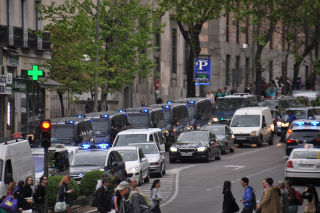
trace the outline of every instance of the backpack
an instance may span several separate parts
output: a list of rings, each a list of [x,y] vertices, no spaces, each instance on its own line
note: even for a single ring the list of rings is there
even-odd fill
[[[256,199],[256,195],[254,191],[252,191],[252,197],[253,209],[256,210],[256,206],[257,202]]]
[[[142,204],[140,204],[140,207],[145,207],[151,210],[151,208],[152,210],[155,206],[152,200],[150,199],[145,195],[136,191],[130,191],[129,196],[129,202],[132,203],[132,195],[135,193],[139,194],[142,198],[143,197],[144,200],[147,205],[148,206],[146,206]]]
[[[90,206],[93,207],[97,207],[98,206],[97,199],[98,201],[97,194],[98,189],[94,191],[91,196],[90,202]]]
[[[302,205],[303,203],[303,199],[300,192],[294,189],[295,193],[295,204],[298,205]]]

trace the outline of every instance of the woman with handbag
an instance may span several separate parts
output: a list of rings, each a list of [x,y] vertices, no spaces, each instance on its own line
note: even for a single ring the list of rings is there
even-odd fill
[[[223,202],[223,206],[222,213],[232,213],[237,212],[239,211],[239,207],[235,200],[231,191],[231,182],[229,181],[224,181],[223,188],[223,192],[222,192],[224,196]]]
[[[70,176],[63,176],[62,180],[60,182],[59,187],[58,200],[55,206],[55,212],[57,208],[56,207],[58,203],[59,203],[65,206],[65,207],[60,208],[59,212],[61,212],[65,211],[68,213],[70,213],[71,212],[70,205],[69,195],[72,193],[72,190],[69,190],[68,186],[70,182]]]
[[[19,195],[19,204],[18,202],[19,210],[23,213],[32,213],[33,197],[33,188],[32,190],[33,183],[33,179],[30,175],[29,177],[27,177],[24,185],[22,189],[20,190]]]
[[[313,184],[309,184],[305,189],[302,195],[302,198],[307,200],[307,202],[304,209],[304,213],[316,213],[320,212],[319,205],[319,198],[316,190]]]
[[[159,189],[160,187],[160,179],[155,179],[153,183],[151,189],[151,196],[152,202],[153,202],[155,207],[150,211],[153,213],[161,213],[160,206],[160,202],[162,199],[162,197]]]

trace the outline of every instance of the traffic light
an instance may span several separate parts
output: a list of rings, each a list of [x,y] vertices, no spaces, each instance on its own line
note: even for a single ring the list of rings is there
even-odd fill
[[[45,120],[41,122],[41,133],[40,138],[41,142],[41,146],[45,148],[45,147],[47,148],[51,146],[51,122],[49,120]]]

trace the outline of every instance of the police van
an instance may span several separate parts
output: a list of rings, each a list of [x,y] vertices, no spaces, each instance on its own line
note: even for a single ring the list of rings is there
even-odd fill
[[[56,118],[51,120],[51,144],[63,144],[67,146],[78,146],[84,144],[88,144],[94,140],[93,132],[91,123],[89,119],[73,117],[65,117],[61,118]]]
[[[180,99],[167,102],[170,103],[184,103],[188,105],[188,110],[189,122],[190,124],[189,129],[200,129],[201,126],[206,124],[212,120],[212,108],[211,99],[209,98],[182,98],[184,99]]]
[[[174,104],[158,104],[150,105],[150,107],[160,107],[163,109],[165,121],[165,125],[166,125],[165,129],[166,145],[167,150],[176,139],[180,132],[181,132],[188,129],[189,125],[188,109],[188,105],[184,104],[176,103]]]
[[[164,131],[165,129],[165,122],[163,109],[160,107],[153,108],[151,107],[144,107],[140,108],[129,108],[125,109],[126,114],[127,112],[128,118],[128,122],[131,128],[159,128]]]
[[[217,98],[216,103],[216,108],[214,114],[213,120],[214,122],[225,123],[229,124],[236,110],[240,108],[257,106],[258,100],[257,101],[257,96],[246,93],[235,93],[235,94]]]
[[[92,127],[94,139],[94,144],[95,144],[100,148],[107,148],[111,146],[114,139],[118,132],[127,129],[128,125],[128,123],[127,114],[123,112],[107,111],[109,112],[97,112],[85,114],[85,118],[90,119]]]

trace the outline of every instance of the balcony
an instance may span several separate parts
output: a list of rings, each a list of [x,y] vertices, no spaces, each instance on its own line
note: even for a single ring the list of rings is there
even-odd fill
[[[35,30],[29,30],[25,28],[4,25],[0,25],[0,46],[5,46],[13,48],[20,48],[27,49],[44,51],[48,51],[50,50],[50,46],[49,33],[45,33],[43,38],[38,37]]]

